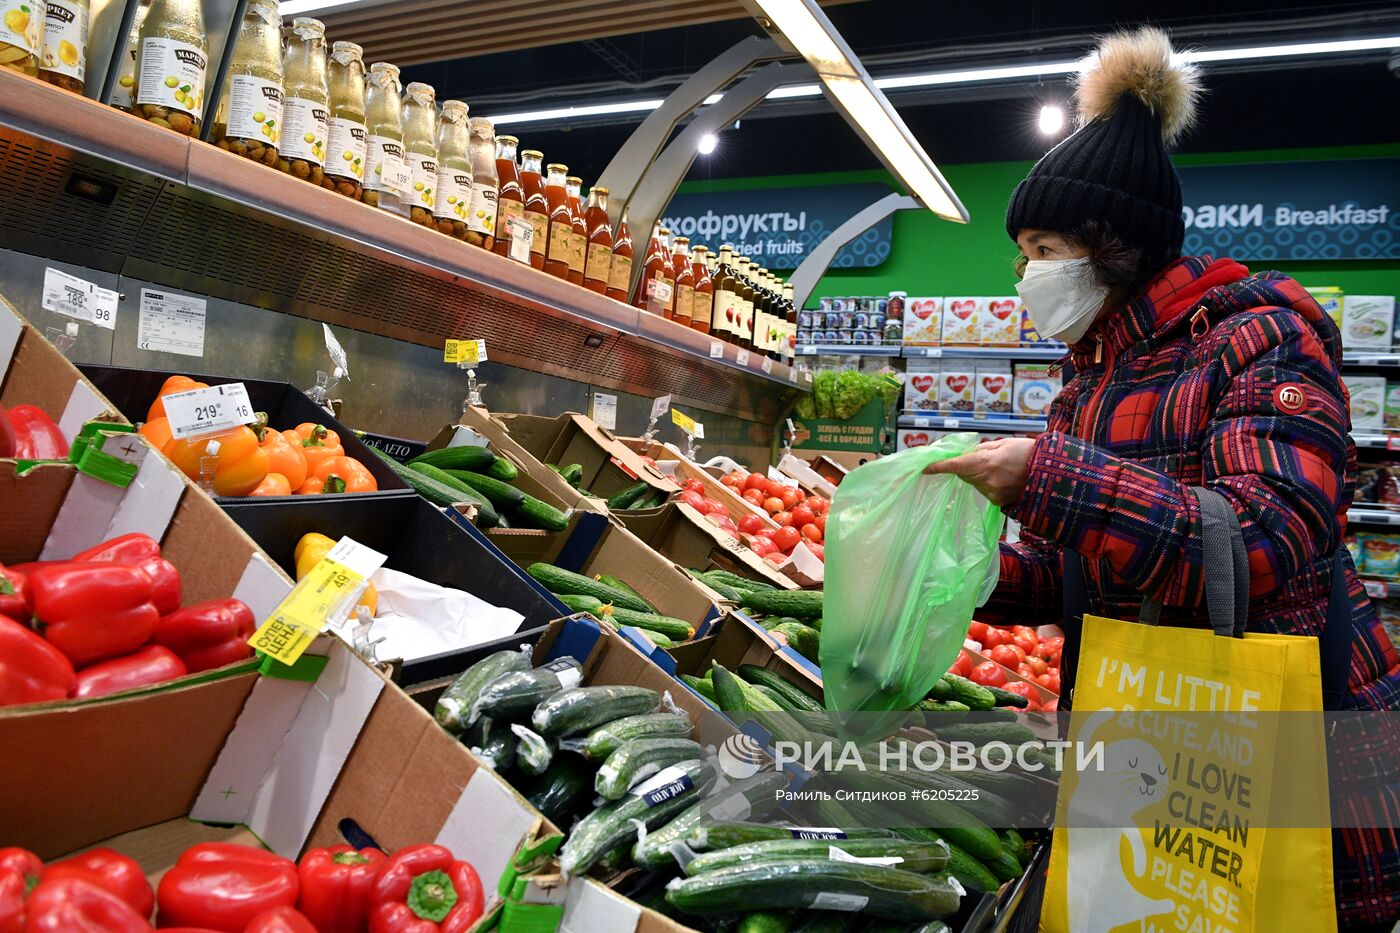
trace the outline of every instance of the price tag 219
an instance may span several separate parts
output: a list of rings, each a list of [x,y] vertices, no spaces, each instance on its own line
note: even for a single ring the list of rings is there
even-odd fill
[[[445,344],[444,355],[444,362],[471,365],[477,364],[487,359],[485,340],[454,340],[448,339]]]
[[[178,440],[228,430],[234,427],[255,422],[257,418],[243,383],[237,382],[166,395],[164,401],[172,436]]]
[[[672,409],[671,412],[672,421],[687,435],[700,439],[704,439],[704,432],[703,425],[697,422],[684,413],[676,409]]]

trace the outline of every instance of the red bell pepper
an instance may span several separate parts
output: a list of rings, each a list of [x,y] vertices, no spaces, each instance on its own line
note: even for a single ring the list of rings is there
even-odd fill
[[[25,898],[28,888],[25,877],[18,872],[0,868],[0,933],[22,933],[24,916]]]
[[[149,645],[130,654],[99,662],[82,669],[77,675],[77,685],[73,695],[77,699],[91,699],[184,676],[189,672],[180,658],[166,648],[155,645]]]
[[[298,883],[296,867],[292,861],[265,850],[229,843],[202,843],[187,849],[160,881],[157,896],[160,926],[194,926],[232,933],[241,933],[258,914],[275,907],[293,907],[297,901]]]
[[[155,643],[171,650],[183,661],[190,673],[216,668],[251,657],[253,650],[247,642],[256,629],[256,621],[251,609],[240,600],[230,598],[207,601],[183,608],[161,619],[154,636]]]
[[[85,877],[67,876],[41,882],[29,896],[25,905],[25,933],[152,933],[151,924],[123,900]]]
[[[30,887],[35,883],[43,868],[43,862],[37,855],[30,851],[19,847],[0,848],[0,871],[11,871],[17,873],[26,880]]]
[[[125,563],[140,567],[151,577],[154,588],[152,600],[161,616],[179,610],[181,598],[181,582],[178,569],[162,557],[159,542],[145,533],[128,533],[95,546],[73,556],[73,562],[96,563]]]
[[[153,585],[150,577],[140,568],[126,564],[69,562],[40,567],[28,576],[28,586],[34,613],[45,626],[44,636],[77,666],[81,667],[106,658],[128,654],[148,641],[158,625],[159,613],[152,603]]]
[[[479,877],[470,863],[457,860],[447,848],[436,845],[417,845],[403,848],[388,859],[375,882],[371,894],[370,933],[462,933],[470,928],[484,911],[484,894]]]
[[[96,848],[49,865],[43,870],[41,881],[46,882],[63,877],[84,877],[121,899],[142,917],[149,917],[154,907],[154,893],[139,863],[133,858],[108,848]]]
[[[8,618],[0,616],[0,706],[34,703],[70,697],[76,686],[76,675],[68,658],[54,646],[29,629]]]
[[[0,614],[23,624],[27,623],[31,615],[27,599],[26,574],[0,565]]]
[[[368,928],[368,916],[371,888],[386,860],[385,853],[373,848],[357,850],[345,844],[309,850],[301,859],[298,870],[300,882],[298,909],[321,930],[333,930],[339,933],[364,933]]]
[[[244,933],[314,933],[332,931],[336,933],[345,933],[350,929],[336,926],[317,926],[296,909],[289,907],[277,907],[257,915],[246,927]]]
[[[13,455],[20,459],[63,459],[69,455],[69,445],[58,426],[46,412],[34,405],[22,404],[10,408],[5,414],[8,419],[20,450]]]
[[[23,458],[20,453],[21,445],[27,438],[22,440],[15,430],[3,408],[0,408],[0,458]]]

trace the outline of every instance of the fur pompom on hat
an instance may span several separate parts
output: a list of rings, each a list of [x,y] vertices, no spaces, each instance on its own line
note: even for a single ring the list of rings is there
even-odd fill
[[[1170,39],[1160,28],[1145,27],[1105,37],[1075,89],[1080,128],[1045,155],[1015,190],[1008,207],[1006,229],[1013,241],[1020,230],[1028,228],[1067,232],[1092,219],[1107,225],[1122,242],[1156,258],[1172,258],[1179,254],[1184,234],[1180,183],[1166,148],[1192,126],[1202,88],[1197,68],[1173,62]]]

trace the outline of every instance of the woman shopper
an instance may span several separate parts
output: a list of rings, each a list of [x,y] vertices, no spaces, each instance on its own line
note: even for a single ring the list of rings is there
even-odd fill
[[[1248,624],[1251,631],[1318,636],[1327,618],[1334,563],[1345,575],[1345,596],[1333,601],[1333,623],[1351,627],[1349,667],[1338,707],[1392,710],[1400,706],[1400,661],[1341,546],[1356,476],[1347,397],[1338,372],[1342,343],[1336,326],[1302,286],[1278,272],[1251,273],[1234,260],[1180,256],[1184,233],[1180,184],[1165,147],[1190,126],[1200,88],[1194,68],[1173,66],[1167,34],[1147,27],[1107,38],[1076,91],[1081,128],[1045,155],[1013,192],[1005,229],[1021,250],[1019,292],[1039,333],[1070,344],[1065,386],[1051,406],[1047,431],[1036,438],[995,439],[929,470],[961,475],[1023,525],[1022,543],[1002,546],[999,585],[979,617],[985,622],[1065,622],[1067,641],[1062,676],[1069,697],[1078,620],[1084,611],[1115,618],[1135,619],[1145,599],[1160,601],[1163,625],[1205,626],[1200,505],[1188,487],[1204,486],[1225,496],[1241,521],[1251,575]],[[1359,804],[1366,816],[1350,824],[1384,828],[1337,831],[1334,854],[1338,910],[1345,929],[1368,929],[1400,918],[1400,846],[1391,825],[1400,823],[1400,778],[1390,774]]]

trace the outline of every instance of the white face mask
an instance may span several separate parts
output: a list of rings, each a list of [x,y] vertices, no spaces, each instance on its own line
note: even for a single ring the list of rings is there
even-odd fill
[[[1063,261],[1027,261],[1021,281],[1015,286],[1038,333],[1048,339],[1062,340],[1070,344],[1078,342],[1090,327],[1109,296],[1109,289],[1094,282],[1090,261],[1085,258]]]

